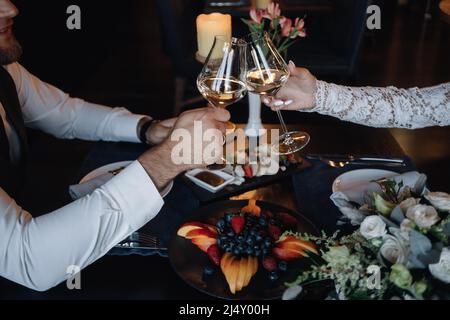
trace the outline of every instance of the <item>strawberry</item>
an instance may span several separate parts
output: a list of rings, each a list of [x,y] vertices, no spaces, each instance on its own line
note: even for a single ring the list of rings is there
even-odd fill
[[[270,224],[268,227],[268,232],[270,236],[271,236],[274,241],[278,241],[281,235],[281,230],[278,226],[272,225]]]
[[[231,223],[232,228],[236,234],[237,234],[241,233],[245,226],[245,218],[242,216],[236,216],[232,218]]]
[[[264,268],[265,269],[270,272],[277,270],[277,262],[275,258],[271,256],[267,256],[262,259],[262,265]]]
[[[253,171],[251,167],[252,166],[246,165],[242,167],[244,168],[243,169],[245,173],[245,177],[248,178],[252,178],[253,176]]]
[[[280,212],[279,217],[283,224],[289,227],[296,228],[298,223],[297,219],[290,215],[286,213],[281,213]]]
[[[287,160],[288,161],[293,164],[296,164],[298,162],[294,154],[290,154],[286,156]]]
[[[212,245],[207,249],[207,253],[209,257],[214,264],[218,266],[220,265],[221,257],[221,253],[218,246],[216,245]]]

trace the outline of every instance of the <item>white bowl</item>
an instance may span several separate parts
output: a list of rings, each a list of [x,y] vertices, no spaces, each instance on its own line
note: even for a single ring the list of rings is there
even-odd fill
[[[197,169],[195,169],[185,173],[185,176],[191,180],[194,183],[200,187],[201,187],[211,192],[215,193],[221,190],[226,186],[231,183],[235,180],[235,177],[231,175],[220,170]],[[203,181],[196,178],[195,176],[201,172],[210,172],[215,174],[219,176],[225,180],[221,185],[215,187]]]

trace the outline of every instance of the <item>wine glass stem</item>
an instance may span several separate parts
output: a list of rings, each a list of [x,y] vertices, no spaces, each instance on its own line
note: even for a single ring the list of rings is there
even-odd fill
[[[289,145],[293,143],[293,140],[287,129],[285,122],[280,110],[278,110],[276,111],[281,125],[283,134],[285,138],[284,139],[283,143],[286,145]]]

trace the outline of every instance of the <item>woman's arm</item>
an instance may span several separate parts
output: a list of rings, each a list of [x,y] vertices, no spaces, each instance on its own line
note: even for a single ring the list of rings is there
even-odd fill
[[[402,89],[391,87],[382,88],[372,87],[350,87],[333,84],[318,80],[305,69],[297,68],[291,61],[289,67],[291,72],[291,76],[288,82],[272,101],[263,101],[273,109],[296,110],[311,112],[316,112],[343,120],[374,127],[392,127],[413,129],[431,126],[443,126],[450,125],[450,82],[433,87],[418,89],[420,88]]]

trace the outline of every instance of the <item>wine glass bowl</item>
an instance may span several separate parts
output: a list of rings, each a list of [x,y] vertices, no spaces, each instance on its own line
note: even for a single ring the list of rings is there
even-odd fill
[[[261,96],[274,96],[289,79],[290,75],[288,66],[272,42],[268,33],[264,32],[263,34],[255,33],[250,34],[242,39],[244,49],[242,50],[244,65],[243,78],[249,92],[255,93]],[[283,133],[276,144],[272,146],[274,151],[279,154],[284,155],[295,153],[304,148],[310,142],[310,137],[307,133],[294,131],[289,133],[281,113],[278,109],[277,113],[282,129]]]
[[[197,79],[197,85],[198,89],[204,98],[208,101],[211,106],[218,108],[224,108],[235,103],[243,98],[247,92],[247,88],[245,84],[241,79],[242,68],[241,59],[241,46],[238,39],[234,38],[229,38],[219,35],[215,37],[214,42],[203,68]],[[233,131],[236,128],[234,124],[227,122],[227,132]]]

